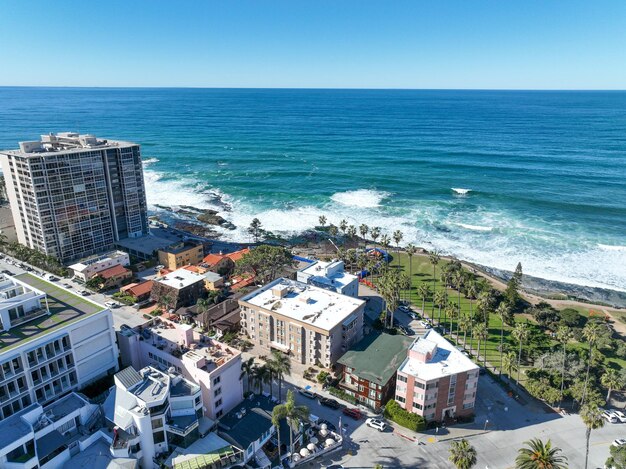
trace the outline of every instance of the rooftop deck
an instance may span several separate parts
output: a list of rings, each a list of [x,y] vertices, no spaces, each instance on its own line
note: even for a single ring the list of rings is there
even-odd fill
[[[45,315],[31,321],[22,324],[0,333],[0,353],[3,353],[22,344],[33,340],[55,330],[102,311],[107,308],[84,298],[37,276],[29,273],[25,273],[16,276],[15,278],[46,294],[50,315]]]

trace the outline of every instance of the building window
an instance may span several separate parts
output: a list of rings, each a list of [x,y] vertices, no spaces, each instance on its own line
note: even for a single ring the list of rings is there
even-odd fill
[[[471,402],[463,405],[463,409],[469,409],[474,407],[474,402]]]
[[[214,397],[216,397],[220,395],[221,393],[221,387],[214,390]]]
[[[221,406],[222,404],[222,399],[218,399],[215,403],[215,408],[217,408]]]
[[[213,379],[213,384],[214,386],[220,383],[221,381],[221,376],[219,376]]]
[[[425,384],[421,382],[417,381],[416,380],[414,386],[417,388],[421,389],[425,389]]]
[[[401,403],[405,403],[406,401],[404,397],[397,395],[396,398],[397,401]]]
[[[216,418],[220,418],[223,414],[223,411],[221,410],[216,413]]]
[[[402,375],[398,374],[398,381],[406,383],[407,381],[407,377]]]
[[[413,408],[420,410],[422,410],[422,405],[416,402],[413,402],[412,407],[413,405]]]

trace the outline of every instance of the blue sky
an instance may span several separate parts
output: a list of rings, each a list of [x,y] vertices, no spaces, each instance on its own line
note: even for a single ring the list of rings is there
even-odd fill
[[[348,0],[220,1],[109,0],[96,2],[0,0],[0,85],[93,86],[286,87],[385,88],[582,89],[626,89],[626,1],[530,0],[422,0],[352,1]]]

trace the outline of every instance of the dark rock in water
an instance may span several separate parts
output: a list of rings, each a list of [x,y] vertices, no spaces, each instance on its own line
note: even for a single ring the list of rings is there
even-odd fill
[[[219,238],[220,234],[216,231],[203,225],[198,224],[194,223],[184,222],[177,222],[174,226],[177,230],[185,231],[193,235],[206,238]]]
[[[227,229],[233,230],[236,228],[233,224],[216,213],[219,213],[215,210],[208,209],[201,211],[203,212],[196,216],[197,220],[204,223],[212,225],[220,226]]]

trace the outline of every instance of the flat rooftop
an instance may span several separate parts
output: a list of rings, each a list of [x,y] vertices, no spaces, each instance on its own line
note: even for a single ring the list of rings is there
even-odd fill
[[[185,288],[198,282],[203,282],[205,278],[201,275],[184,268],[180,268],[170,273],[163,277],[155,279],[154,281],[168,286],[172,288],[179,289]]]
[[[164,252],[172,254],[178,254],[201,246],[201,244],[191,241],[186,241],[182,242],[176,243],[162,249],[160,249]]]
[[[143,402],[148,403],[157,401],[163,399],[168,394],[169,390],[170,380],[169,376],[153,368],[148,368],[149,373],[143,376],[143,381],[131,389],[130,392]],[[139,372],[142,374],[146,372],[146,367]]]
[[[316,261],[299,271],[312,277],[308,280],[322,286],[329,286],[335,288],[341,288],[349,284],[358,278],[358,277],[343,270],[343,266],[339,267],[338,265],[340,261],[327,262],[321,261]]]
[[[436,352],[428,362],[424,363],[414,358],[407,357],[398,370],[404,374],[411,375],[423,381],[428,381],[451,375],[478,369],[478,366],[452,344],[437,332],[431,329],[425,333],[422,337],[417,338],[411,346],[411,350],[422,353],[432,351],[436,344]]]
[[[126,252],[118,250],[114,250],[105,253],[91,256],[81,259],[77,262],[69,266],[70,269],[79,271],[84,269],[93,264],[98,263],[104,262],[122,257],[129,256]]]
[[[136,251],[151,256],[153,252],[166,247],[172,243],[171,239],[158,237],[152,234],[148,234],[143,236],[135,238],[129,238],[121,239],[115,242],[115,245],[121,248]]]
[[[29,273],[24,273],[14,277],[17,279],[46,294],[50,316],[46,315],[14,327],[8,331],[0,331],[0,353],[4,353],[18,346],[85,318],[105,310],[105,307],[87,299],[42,278]]]
[[[394,335],[383,333],[372,333],[364,338],[350,349],[337,362],[341,364],[354,369],[353,374],[368,381],[383,385],[391,379],[407,356],[407,352],[414,339],[401,335]]]
[[[337,293],[333,291],[282,278],[270,283],[245,296],[241,300],[252,305],[325,330],[330,330],[342,322],[358,309],[366,303],[362,300]]]
[[[48,154],[73,153],[83,152],[93,149],[130,146],[136,144],[123,141],[98,138],[89,134],[81,134],[73,132],[60,132],[58,133],[50,133],[46,135],[41,135],[40,140],[19,142],[19,150],[4,150],[3,153],[28,157],[37,156],[39,157]]]
[[[111,455],[110,450],[110,444],[102,437],[85,449],[69,459],[62,467],[66,469],[132,469],[139,468],[139,460],[132,458],[117,458]]]

